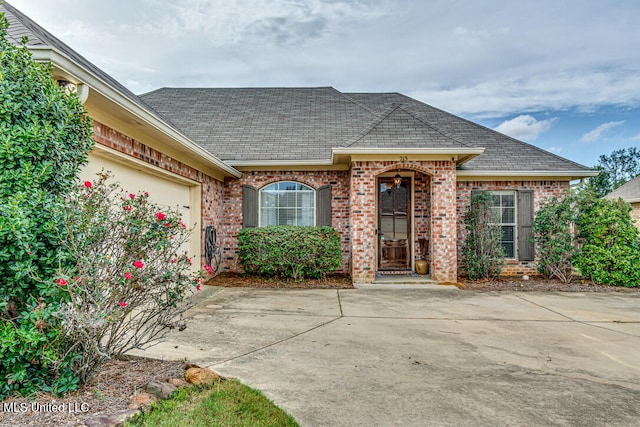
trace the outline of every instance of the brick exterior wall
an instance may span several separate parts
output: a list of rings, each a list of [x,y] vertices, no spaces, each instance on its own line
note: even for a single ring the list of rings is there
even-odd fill
[[[94,139],[97,143],[121,152],[144,162],[180,176],[193,180],[201,184],[201,225],[200,236],[203,236],[204,228],[208,225],[213,225],[217,230],[221,229],[223,214],[223,199],[224,183],[206,174],[149,147],[144,144],[94,120]],[[201,237],[201,253],[204,254],[204,239]],[[204,255],[200,264],[204,266]]]
[[[430,237],[431,223],[431,189],[430,191],[431,181],[430,176],[419,172],[414,175],[414,224],[415,230],[414,253],[414,259],[417,260],[421,259],[421,250],[418,239]],[[428,251],[427,260],[431,257]]]
[[[534,200],[534,211],[538,210],[543,200],[549,197],[565,195],[569,188],[569,182],[565,181],[457,181],[457,193],[456,208],[458,219],[458,235],[457,244],[460,249],[458,253],[458,263],[461,267],[461,273],[464,273],[462,262],[462,250],[466,236],[466,230],[463,218],[470,203],[471,195],[472,190],[502,191],[525,190],[533,190]],[[535,261],[520,261],[516,259],[508,259],[501,273],[506,276],[513,275],[534,275],[538,274]]]
[[[349,177],[347,171],[254,171],[244,173],[240,179],[229,179],[225,181],[223,202],[224,206],[223,221],[221,229],[223,240],[223,271],[237,272],[242,270],[238,263],[237,235],[242,227],[242,185],[251,185],[259,190],[272,183],[282,181],[293,181],[302,183],[316,190],[325,185],[332,185],[332,226],[340,233],[343,253],[343,265],[339,272],[348,272],[350,263],[349,204]]]
[[[241,179],[229,178],[223,183],[208,175],[178,161],[94,120],[94,139],[98,143],[175,174],[201,183],[201,235],[208,224],[216,228],[223,255],[222,271],[241,271],[237,257],[237,234],[242,226],[242,186],[246,184],[260,189],[269,184],[280,181],[297,181],[315,189],[328,184],[332,186],[332,225],[341,234],[343,257],[342,272],[350,272],[355,283],[372,283],[377,269],[377,223],[376,202],[377,198],[376,177],[383,173],[397,171],[414,171],[414,259],[420,259],[419,238],[429,238],[429,256],[431,276],[439,282],[456,282],[466,233],[463,217],[469,204],[472,190],[533,190],[535,211],[545,198],[563,194],[569,189],[569,183],[564,181],[456,181],[456,163],[452,161],[420,161],[400,163],[389,161],[353,162],[349,171],[263,171],[245,172]],[[535,262],[521,262],[517,260],[508,260],[503,270],[504,275],[536,274]],[[632,214],[640,225],[640,207],[636,205]],[[204,238],[201,249],[204,255]]]
[[[456,210],[455,202],[456,198],[455,161],[422,161],[399,163],[388,161],[353,162],[350,172],[351,183],[349,204],[350,210],[352,253],[352,280],[356,283],[370,283],[375,280],[377,252],[376,219],[376,177],[381,174],[398,170],[417,172],[414,187],[416,191],[415,206],[415,236],[417,240],[423,237],[429,238],[431,269],[431,274],[434,279],[441,282],[453,282],[457,281]],[[414,248],[418,249],[414,241]]]

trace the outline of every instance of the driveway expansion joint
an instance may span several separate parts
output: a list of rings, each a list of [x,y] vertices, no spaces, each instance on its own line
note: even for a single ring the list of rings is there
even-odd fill
[[[616,320],[612,321],[602,322],[604,321],[583,321],[572,318],[564,314],[547,307],[535,302],[529,300],[520,295],[514,295],[518,298],[526,302],[541,308],[549,311],[555,314],[565,318],[569,321],[588,326],[602,329],[614,332],[628,336],[638,338],[640,336],[609,328],[599,325],[602,324],[609,324],[613,323],[617,324],[622,323],[640,323],[640,322],[624,322]]]

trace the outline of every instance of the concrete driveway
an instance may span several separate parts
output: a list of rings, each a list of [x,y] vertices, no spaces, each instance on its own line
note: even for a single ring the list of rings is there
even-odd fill
[[[205,288],[199,296],[201,301],[186,314],[190,320],[188,330],[172,333],[168,339],[143,353],[150,357],[188,359],[263,391],[266,395],[305,426],[602,426],[640,426],[640,294],[530,293],[482,293],[435,286],[427,289],[373,288],[347,290],[281,290]]]

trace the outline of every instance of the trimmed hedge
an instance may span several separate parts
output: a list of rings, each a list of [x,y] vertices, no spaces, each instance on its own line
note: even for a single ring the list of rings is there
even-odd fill
[[[241,230],[238,235],[239,261],[246,273],[262,276],[271,277],[291,278],[295,280],[301,280],[307,278],[324,278],[328,272],[334,271],[342,265],[342,255],[340,237],[339,233],[332,227],[270,226],[257,228],[246,228]]]

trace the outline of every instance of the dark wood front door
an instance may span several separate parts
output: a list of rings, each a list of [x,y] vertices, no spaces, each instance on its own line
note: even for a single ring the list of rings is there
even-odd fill
[[[410,256],[412,252],[411,243],[411,231],[410,227],[411,221],[411,178],[403,177],[398,184],[395,177],[379,177],[377,181],[378,195],[378,270],[405,270],[411,268]]]

